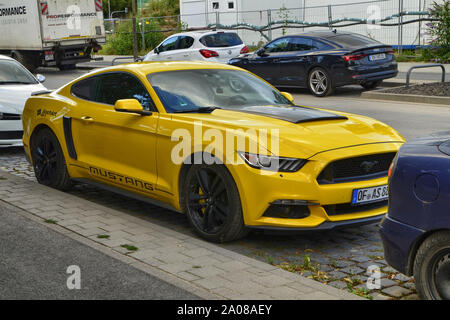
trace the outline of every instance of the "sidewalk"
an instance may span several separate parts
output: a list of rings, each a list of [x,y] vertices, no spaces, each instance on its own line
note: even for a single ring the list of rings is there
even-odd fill
[[[0,200],[20,209],[32,219],[49,223],[48,227],[60,232],[112,257],[150,274],[155,275],[164,280],[204,298],[215,299],[249,299],[253,300],[274,299],[318,300],[323,299],[362,299],[346,291],[337,289],[283,270],[273,266],[225,249],[192,236],[180,233],[141,219],[41,185],[0,170]],[[107,235],[107,238],[99,238],[98,235]],[[139,249],[132,252],[132,246]]]

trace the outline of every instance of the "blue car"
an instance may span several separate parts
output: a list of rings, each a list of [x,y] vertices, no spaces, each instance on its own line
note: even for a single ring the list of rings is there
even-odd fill
[[[359,34],[334,30],[336,31],[313,31],[290,35],[275,39],[254,53],[244,54],[229,61],[230,64],[246,69],[261,77],[276,87],[285,87],[308,88],[312,94],[321,97],[331,94],[336,87],[352,84],[359,84],[366,89],[372,89],[380,85],[383,80],[397,76],[398,68],[392,47]]]
[[[423,299],[450,300],[450,131],[410,141],[401,147],[389,171],[389,204],[388,213],[381,223],[380,230],[385,252],[385,258],[389,265],[408,276],[414,276],[416,286],[419,296]]]

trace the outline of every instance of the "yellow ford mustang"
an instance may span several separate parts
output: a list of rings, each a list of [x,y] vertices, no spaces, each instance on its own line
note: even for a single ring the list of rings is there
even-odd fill
[[[387,202],[387,174],[390,163],[404,140],[396,131],[384,124],[366,117],[294,105],[290,94],[281,92],[254,75],[237,67],[203,62],[151,62],[122,65],[94,71],[71,82],[56,91],[37,94],[28,100],[23,114],[24,146],[40,183],[59,189],[67,189],[73,181],[87,181],[185,213],[194,229],[199,235],[211,241],[229,241],[244,236],[249,228],[301,230],[324,229],[377,222],[385,214]]]

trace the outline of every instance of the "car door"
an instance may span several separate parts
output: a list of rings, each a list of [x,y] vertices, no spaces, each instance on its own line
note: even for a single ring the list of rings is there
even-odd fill
[[[126,72],[108,72],[81,81],[72,87],[72,92],[77,102],[77,106],[72,109],[69,115],[71,123],[71,131],[73,138],[73,144],[77,159],[82,167],[86,169],[91,177],[117,186],[152,194],[157,177],[155,152],[156,144],[156,132],[159,115],[157,111],[149,116],[115,111],[114,105],[117,100],[124,99],[138,99],[145,110],[156,111],[151,97],[142,82],[135,76]]]
[[[156,53],[157,53],[154,59],[154,61],[158,61],[175,60],[174,57],[177,53],[178,49],[178,44],[179,36],[172,36],[167,39],[159,46],[158,47]]]
[[[196,60],[194,54],[193,56],[194,49],[193,51],[194,38],[193,38],[189,36],[179,36],[178,40],[177,49],[172,51],[171,57],[172,55],[174,61],[175,60],[180,61],[189,60]]]
[[[266,45],[263,49],[258,51],[258,53],[248,60],[248,64],[245,68],[261,77],[270,83],[274,85],[278,85],[280,80],[280,66],[279,61],[285,56],[289,54],[288,48],[289,42],[289,37],[283,37],[275,40]]]
[[[279,79],[278,84],[287,86],[304,87],[306,83],[308,64],[309,60],[307,56],[314,52],[313,41],[312,39],[305,37],[289,37],[288,51],[289,53],[278,59],[280,65],[279,74]]]

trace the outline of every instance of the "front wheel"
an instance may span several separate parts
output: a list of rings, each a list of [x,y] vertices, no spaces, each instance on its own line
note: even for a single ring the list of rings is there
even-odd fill
[[[183,189],[182,204],[191,225],[197,234],[208,241],[217,242],[226,242],[235,240],[244,237],[247,231],[244,225],[240,197],[235,183],[231,175],[223,165],[203,165],[193,165],[188,171]]]
[[[414,276],[416,287],[420,297],[427,300],[450,300],[450,231],[442,231],[433,234],[424,241],[417,252],[414,264]]]
[[[31,152],[33,167],[37,181],[41,184],[61,190],[67,190],[71,185],[70,178],[67,169],[63,153],[57,138],[53,132],[49,128],[45,128],[38,131],[32,139],[31,146]]]
[[[315,68],[309,73],[308,80],[308,86],[312,94],[318,97],[323,97],[331,94],[334,90],[333,84],[330,76],[326,70],[322,68]]]

